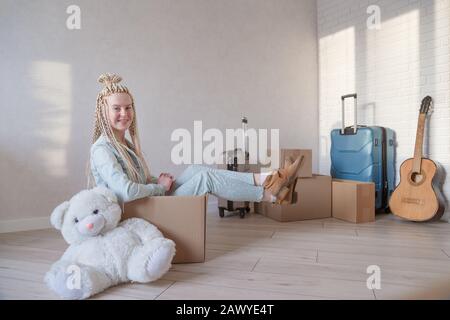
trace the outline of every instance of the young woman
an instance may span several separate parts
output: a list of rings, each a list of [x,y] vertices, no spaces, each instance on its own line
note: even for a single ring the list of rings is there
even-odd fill
[[[170,173],[163,173],[157,178],[151,175],[142,153],[137,126],[137,115],[132,95],[126,87],[119,84],[121,77],[113,74],[105,74],[100,76],[98,80],[104,86],[97,97],[93,142],[90,154],[90,178],[95,180],[95,185],[102,185],[114,191],[122,203],[149,196],[164,195],[182,196],[211,193],[222,198],[233,201],[248,201],[255,202],[266,201],[282,203],[287,201],[297,172],[301,163],[301,158],[297,159],[285,169],[280,169],[268,175],[236,172],[195,165],[191,165],[175,180]],[[132,141],[125,138],[127,130]]]

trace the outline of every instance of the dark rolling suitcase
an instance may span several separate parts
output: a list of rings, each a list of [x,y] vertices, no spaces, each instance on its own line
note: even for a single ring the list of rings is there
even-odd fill
[[[230,212],[239,211],[240,218],[244,218],[246,213],[250,212],[250,202],[244,201],[232,201],[220,198],[219,197],[218,202],[219,213],[220,217],[224,217],[226,210]],[[249,172],[248,159],[248,151],[245,156],[246,160],[246,164],[238,164],[238,158],[240,149],[235,149],[229,157],[226,165],[219,166],[220,169],[224,169],[233,171],[244,172]]]
[[[352,180],[375,183],[376,197],[375,207],[379,210],[388,211],[389,199],[395,187],[395,139],[393,130],[387,128],[376,126],[357,126],[357,94],[351,94],[341,97],[342,105],[342,128],[331,130],[331,176],[334,178]],[[353,126],[349,127],[345,127],[345,99],[354,97],[354,114],[355,122]]]
[[[228,170],[242,172],[250,172],[250,168],[253,167],[249,165],[249,154],[246,150],[246,144],[244,143],[244,150],[240,149],[236,149],[223,152],[226,156],[224,165],[218,165],[218,168]],[[226,210],[230,212],[234,212],[239,211],[240,218],[244,218],[246,213],[250,212],[250,202],[244,201],[230,201],[222,198],[218,198],[218,205],[219,213],[220,217],[224,217]],[[244,135],[244,141],[245,143],[245,139],[247,128],[247,118],[243,117],[242,120],[242,127]],[[242,159],[244,159],[244,163],[242,163]]]

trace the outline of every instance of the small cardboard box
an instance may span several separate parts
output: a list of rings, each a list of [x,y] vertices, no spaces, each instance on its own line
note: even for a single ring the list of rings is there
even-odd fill
[[[313,177],[312,170],[312,149],[280,149],[279,154],[279,165],[277,168],[274,164],[264,165],[260,166],[267,171],[269,168],[273,170],[279,169],[284,167],[285,160],[289,159],[293,162],[298,156],[303,155],[304,157],[303,161],[299,170],[296,177],[305,178],[309,178]],[[268,150],[267,155],[271,156],[273,150]]]
[[[160,196],[148,197],[129,202],[124,205],[124,212],[121,219],[136,217],[144,219],[152,223],[162,232],[164,236],[174,241],[176,245],[176,254],[172,263],[184,263],[205,262],[205,256],[206,221],[207,199],[207,195],[202,196]]]
[[[281,205],[269,203],[259,203],[256,210],[260,213],[275,220],[284,222],[325,218],[331,217],[331,177],[322,175],[313,175],[313,178],[297,178],[293,196],[293,204],[285,204]]]
[[[372,182],[362,182],[349,180],[333,179],[332,184],[332,216],[336,218],[355,223],[363,223],[375,221],[375,184]]]

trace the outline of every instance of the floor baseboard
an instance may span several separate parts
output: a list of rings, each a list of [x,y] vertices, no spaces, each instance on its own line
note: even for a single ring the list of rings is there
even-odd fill
[[[32,218],[24,219],[6,220],[0,221],[0,233],[4,233],[24,231],[37,230],[42,229],[46,229],[51,228],[50,217],[46,216],[47,217]]]

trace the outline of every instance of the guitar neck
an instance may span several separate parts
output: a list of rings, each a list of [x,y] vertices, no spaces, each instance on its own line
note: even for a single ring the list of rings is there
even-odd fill
[[[426,114],[422,113],[420,113],[418,123],[416,137],[415,149],[414,156],[413,165],[413,169],[412,171],[416,173],[420,173],[421,171],[421,165],[423,154],[423,150],[424,130],[425,126]]]

